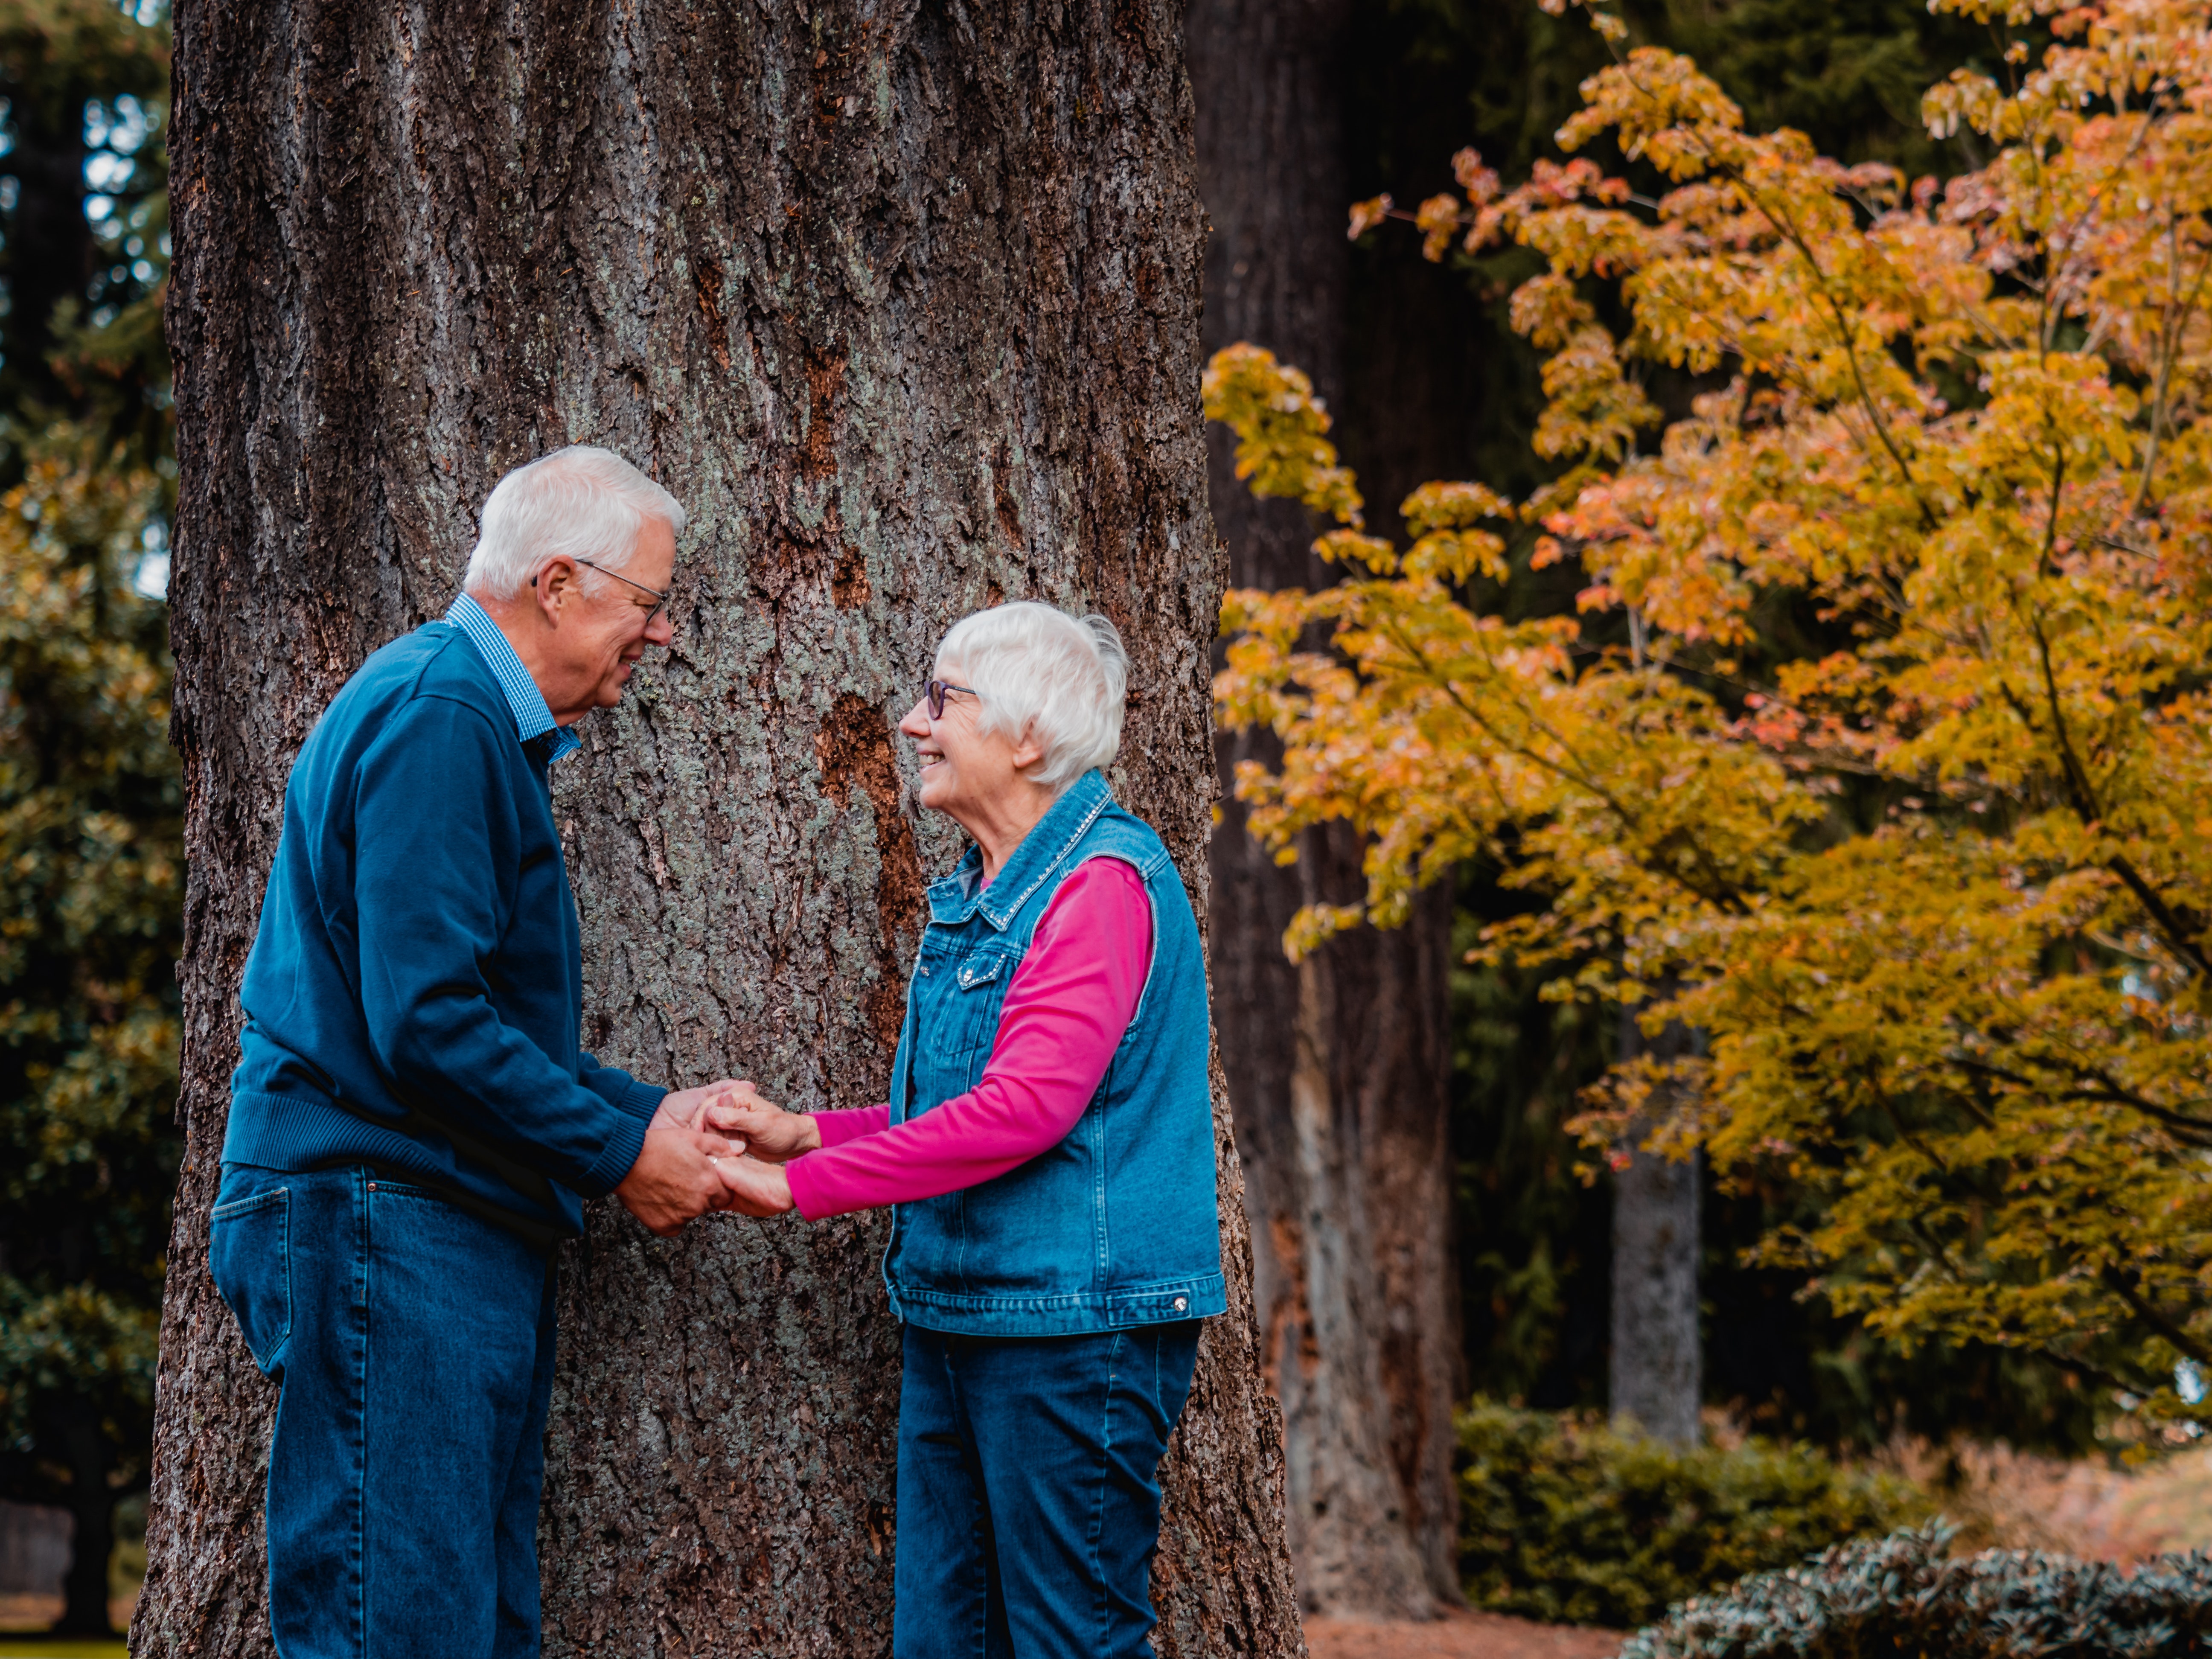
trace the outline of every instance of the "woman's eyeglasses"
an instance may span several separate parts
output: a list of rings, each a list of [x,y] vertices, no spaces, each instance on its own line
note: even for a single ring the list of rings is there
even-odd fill
[[[981,694],[971,688],[954,684],[932,678],[927,683],[925,698],[929,718],[933,720],[943,719],[946,698],[951,693],[963,693],[981,698]]]

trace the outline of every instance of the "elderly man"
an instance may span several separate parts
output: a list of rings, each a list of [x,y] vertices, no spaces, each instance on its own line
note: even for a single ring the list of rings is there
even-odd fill
[[[374,653],[334,700],[299,755],[242,998],[246,1015],[210,1240],[212,1273],[261,1369],[283,1383],[269,1470],[266,1521],[272,1631],[283,1659],[509,1659],[539,1650],[536,1535],[555,1337],[553,1246],[580,1231],[582,1200],[613,1192],[647,1228],[665,1236],[727,1198],[710,1159],[738,1147],[696,1127],[719,1084],[670,1095],[580,1051],[580,935],[549,796],[549,769],[579,745],[570,727],[593,707],[613,707],[646,647],[670,642],[667,594],[684,511],[665,491],[609,451],[572,447],[508,473],[489,498],[462,595],[444,617]]]

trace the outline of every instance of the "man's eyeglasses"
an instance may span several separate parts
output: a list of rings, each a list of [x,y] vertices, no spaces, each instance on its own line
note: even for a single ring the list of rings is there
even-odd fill
[[[654,619],[668,608],[672,595],[668,592],[656,590],[632,580],[592,561],[572,556],[572,562],[599,572],[653,598],[656,602],[646,617],[646,625],[649,627]],[[535,587],[538,578],[534,574],[531,579],[531,586]]]
[[[952,684],[935,679],[927,682],[925,699],[929,718],[933,720],[943,719],[947,695],[954,693],[963,693],[981,699],[981,694],[971,688]]]

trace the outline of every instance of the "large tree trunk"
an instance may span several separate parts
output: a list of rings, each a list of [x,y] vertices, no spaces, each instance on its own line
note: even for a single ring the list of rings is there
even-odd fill
[[[1614,1171],[1609,1406],[1613,1417],[1658,1438],[1686,1445],[1698,1440],[1702,1375],[1697,1272],[1700,1244],[1698,1168],[1694,1158],[1678,1161],[1640,1149],[1651,1125],[1638,1121],[1624,1138],[1624,1157]],[[1683,1026],[1670,1024],[1657,1039],[1647,1042],[1629,1009],[1621,1014],[1620,1056],[1625,1063],[1648,1051],[1661,1062],[1680,1058],[1689,1041]]]
[[[1304,1605],[1318,1611],[1419,1615],[1457,1595],[1451,1411],[1462,1364],[1450,1226],[1445,966],[1450,902],[1437,894],[1402,931],[1342,937],[1297,968],[1285,958],[1280,935],[1301,902],[1354,899],[1362,887],[1357,842],[1341,831],[1306,835],[1297,866],[1283,868],[1245,832],[1243,809],[1227,799],[1212,844],[1213,1007],[1244,1163],[1267,1376],[1285,1413],[1291,1537]],[[1346,386],[1350,270],[1344,229],[1349,198],[1342,118],[1349,0],[1195,0],[1185,16],[1197,113],[1200,185],[1213,229],[1206,256],[1206,347],[1249,339],[1300,365],[1328,399]],[[1237,585],[1271,589],[1336,580],[1310,551],[1316,529],[1295,503],[1256,501],[1234,477],[1231,439],[1218,429],[1210,436],[1210,496]],[[1239,760],[1274,757],[1264,733],[1217,739],[1224,793]]]
[[[290,760],[327,699],[368,652],[451,599],[483,495],[505,468],[568,441],[605,442],[647,466],[690,507],[677,646],[641,673],[621,711],[592,715],[556,799],[585,921],[589,1042],[643,1074],[695,1080],[735,1071],[798,1107],[860,1105],[884,1089],[926,877],[950,860],[955,840],[912,806],[909,759],[889,735],[950,622],[1004,595],[1103,608],[1131,643],[1134,696],[1116,787],[1164,836],[1201,898],[1212,793],[1206,668],[1221,575],[1206,516],[1197,392],[1200,238],[1178,21],[1165,0],[1012,9],[826,0],[755,8],[492,0],[191,0],[178,14],[176,346],[182,483],[174,599],[179,739],[190,787],[183,1173],[163,1328],[149,1582],[133,1633],[137,1655],[265,1653],[258,1493],[271,1404],[205,1274],[205,1231],[235,1047],[236,997]],[[604,1204],[564,1263],[563,1334],[543,1535],[550,1652],[864,1656],[888,1649],[896,1346],[877,1268],[881,1220],[769,1224],[714,1217],[661,1243]],[[1231,1313],[1209,1325],[1192,1401],[1164,1473],[1168,1512],[1155,1581],[1164,1656],[1302,1653],[1282,1531],[1278,1425],[1261,1387],[1241,1188],[1224,1101],[1216,1109]]]

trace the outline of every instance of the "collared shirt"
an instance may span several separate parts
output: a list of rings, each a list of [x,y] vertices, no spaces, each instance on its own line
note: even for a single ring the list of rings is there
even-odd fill
[[[544,696],[504,633],[472,598],[465,592],[453,603],[443,620],[459,628],[483,657],[499,682],[517,724],[518,733],[526,750],[544,757],[549,768],[581,746],[573,729],[557,725]]]

